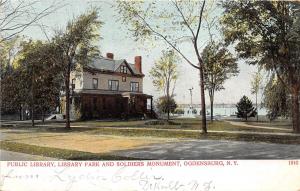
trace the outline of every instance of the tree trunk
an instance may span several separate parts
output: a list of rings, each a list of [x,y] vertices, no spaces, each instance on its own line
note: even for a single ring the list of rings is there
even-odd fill
[[[257,96],[258,93],[256,91],[256,108],[257,112],[256,110],[257,114],[256,112],[257,117],[256,115],[256,120],[258,123],[258,109]]]
[[[211,117],[211,122],[213,122],[213,110],[214,96],[214,89],[210,89],[212,90],[209,90],[210,106],[210,111],[211,109],[210,114],[211,112],[210,117],[211,115],[210,119]]]
[[[299,88],[295,88],[294,90],[293,88],[292,97],[292,117],[293,131],[296,133],[300,133],[300,122],[299,105]]]
[[[19,116],[20,122],[22,119],[22,113],[23,109],[22,111],[22,106],[20,106],[19,112]]]
[[[42,123],[44,123],[44,110],[42,110]]]
[[[213,122],[213,102],[214,102],[212,98],[211,97],[210,103],[211,101],[211,109],[210,107],[211,111],[211,122]]]
[[[167,121],[171,120],[170,119],[170,106],[168,104],[167,109]]]
[[[35,124],[34,121],[34,108],[35,104],[34,99],[34,84],[35,80],[34,75],[34,71],[33,73],[32,78],[32,82],[31,89],[32,87],[31,92],[31,114],[32,126],[33,128]]]
[[[167,103],[167,121],[171,120],[170,119],[170,80],[171,79],[167,78],[167,84],[165,85],[167,85],[166,89]]]
[[[167,121],[171,120],[170,119],[170,102],[169,89],[167,89]]]
[[[65,88],[66,104],[65,112],[66,118],[66,124],[65,128],[68,129],[70,129],[70,66],[68,66],[67,73],[65,77]]]
[[[32,126],[33,128],[35,124],[34,117],[34,107],[32,104],[31,109],[31,116]]]
[[[200,84],[201,98],[201,102],[202,118],[202,129],[203,133],[207,134],[206,118],[206,109],[205,100],[204,83],[203,67],[199,62],[200,70],[199,68],[200,80]]]

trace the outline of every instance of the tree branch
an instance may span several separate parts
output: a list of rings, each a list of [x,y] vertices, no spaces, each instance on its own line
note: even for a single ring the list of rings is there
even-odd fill
[[[201,8],[199,17],[199,21],[198,25],[195,39],[197,40],[199,35],[200,30],[202,21],[202,17],[205,5],[205,2],[207,1],[204,0]]]
[[[194,32],[189,24],[186,19],[182,11],[179,7],[177,1],[171,1],[175,6],[177,10],[180,14],[185,24],[192,34],[193,38],[196,38]]]
[[[200,69],[200,67],[194,64],[179,50],[173,43],[168,40],[166,36],[163,35],[151,27],[151,26],[141,15],[136,12],[134,12],[135,15],[142,20],[142,22],[147,26],[149,30],[157,36],[161,38],[177,52],[182,56],[184,60],[185,60],[193,67],[197,69]]]
[[[28,10],[33,10],[33,5],[39,1],[35,1],[31,3],[23,5],[24,1],[23,1],[18,4],[18,6],[13,9],[13,11],[6,16],[1,23],[0,28],[0,32],[7,31],[15,31],[5,36],[3,34],[1,40],[0,38],[0,43],[9,39],[18,34],[22,32],[31,25],[37,21],[45,17],[64,6],[65,5],[59,6],[55,5],[55,3],[52,4],[35,15],[30,21],[23,23],[17,23],[13,25],[9,26],[9,24],[10,24],[17,19],[25,16],[24,14],[30,15],[31,14]],[[3,4],[0,5],[4,6]]]
[[[203,61],[201,57],[199,52],[198,45],[197,43],[200,30],[202,21],[202,17],[205,5],[205,0],[204,0],[201,8],[200,13],[199,21],[197,31],[195,38],[193,42],[195,51],[199,62],[199,70],[202,67],[203,63]]]

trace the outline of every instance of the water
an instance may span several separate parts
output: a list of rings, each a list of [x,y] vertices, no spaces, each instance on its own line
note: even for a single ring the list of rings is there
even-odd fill
[[[236,107],[214,107],[214,116],[229,116],[236,115],[237,109]],[[182,108],[184,111],[184,116],[200,115],[201,108],[197,107],[193,109],[189,108]],[[266,109],[264,108],[258,108],[258,115],[266,115],[267,113]],[[209,115],[210,115],[210,107],[207,107],[206,110],[206,114]],[[196,113],[192,113],[192,110],[196,111]]]

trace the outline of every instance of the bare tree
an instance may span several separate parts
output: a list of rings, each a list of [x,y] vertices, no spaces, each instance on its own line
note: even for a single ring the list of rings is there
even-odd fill
[[[160,1],[159,3],[156,1],[147,2],[135,1],[117,1],[117,9],[121,15],[121,19],[129,28],[136,40],[146,41],[149,37],[155,40],[159,39],[162,40],[182,57],[184,61],[199,71],[200,86],[201,94],[202,124],[202,129],[203,133],[207,133],[206,118],[206,112],[204,86],[204,64],[200,50],[201,46],[200,37],[202,37],[201,28],[203,15],[205,11],[206,1],[185,0],[187,1],[175,0],[171,1]],[[193,49],[196,60],[188,57],[188,55],[180,45],[184,43],[185,44],[189,43]]]
[[[36,11],[35,7],[39,5],[42,1],[36,0],[32,1],[24,0],[10,1],[12,0],[0,0],[0,43],[9,39],[24,31],[28,27],[33,25],[39,20],[52,13],[58,9],[64,6],[61,2],[55,0],[48,6],[40,10]]]

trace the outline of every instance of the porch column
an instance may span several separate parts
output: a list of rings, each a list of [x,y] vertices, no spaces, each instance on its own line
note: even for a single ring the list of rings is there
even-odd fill
[[[151,114],[153,111],[153,97],[151,97]]]

